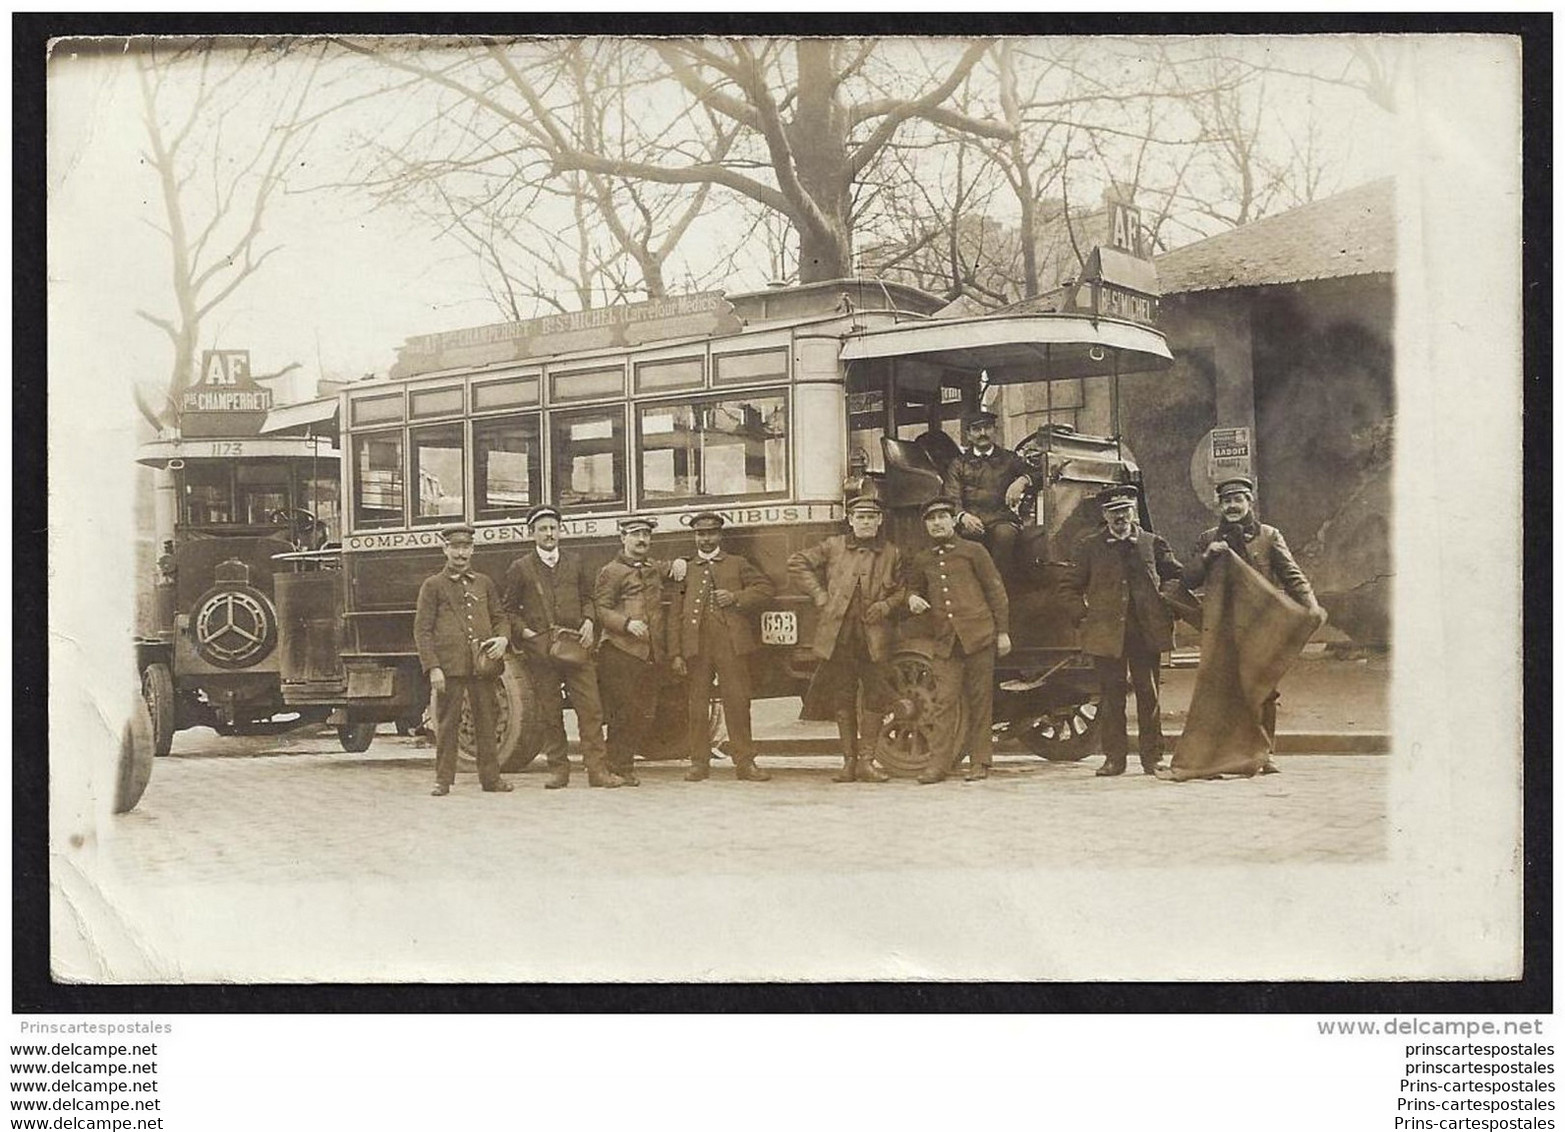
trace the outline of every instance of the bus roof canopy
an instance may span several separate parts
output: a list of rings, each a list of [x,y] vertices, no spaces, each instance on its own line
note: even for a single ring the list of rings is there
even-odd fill
[[[954,319],[935,319],[857,334],[845,340],[839,357],[844,361],[916,357],[920,362],[963,371],[987,371],[990,384],[1010,384],[1057,380],[1162,369],[1172,364],[1172,356],[1161,333],[1149,327],[1123,321],[1054,313],[1049,314],[993,315]]]

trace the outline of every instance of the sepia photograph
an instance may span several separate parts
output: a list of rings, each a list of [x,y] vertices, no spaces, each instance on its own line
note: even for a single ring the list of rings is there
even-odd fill
[[[60,37],[46,62],[48,643],[48,958],[59,985],[313,984],[1517,981],[1523,974],[1521,39],[1501,34],[586,36],[271,35]]]

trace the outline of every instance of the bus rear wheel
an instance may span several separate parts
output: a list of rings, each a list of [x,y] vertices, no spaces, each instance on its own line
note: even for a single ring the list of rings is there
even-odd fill
[[[352,753],[362,753],[371,746],[377,729],[377,723],[364,723],[342,724],[337,726],[337,734],[343,750]]]
[[[517,750],[522,734],[529,729],[524,726],[528,716],[525,703],[525,675],[516,656],[507,656],[496,694],[495,719],[496,758],[499,767],[508,772],[521,770],[536,757],[536,749],[528,754]],[[476,743],[471,704],[464,700],[458,727],[458,767],[465,772],[477,772]]]
[[[1030,717],[1012,725],[1012,731],[1031,752],[1049,761],[1062,762],[1076,762],[1095,752],[1097,744],[1099,701],[1095,696],[1083,703],[1061,706],[1048,713]]]
[[[162,662],[153,662],[142,671],[142,695],[146,704],[152,727],[152,748],[154,755],[160,757],[169,754],[176,726],[174,685],[169,667]]]
[[[942,688],[935,663],[920,654],[904,653],[894,657],[889,667],[888,680],[893,700],[888,720],[882,725],[876,748],[876,762],[893,777],[915,777],[930,769],[937,758],[954,750],[965,731],[965,714],[961,699],[952,688]]]

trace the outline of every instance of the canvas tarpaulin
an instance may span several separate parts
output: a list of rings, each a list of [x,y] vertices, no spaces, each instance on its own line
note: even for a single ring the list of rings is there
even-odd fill
[[[1269,757],[1269,741],[1261,720],[1261,708],[1320,623],[1319,617],[1269,584],[1257,571],[1226,549],[1213,560],[1207,578],[1203,612],[1200,662],[1182,735],[1177,743],[1169,777],[1176,781],[1225,775],[1254,775]]]

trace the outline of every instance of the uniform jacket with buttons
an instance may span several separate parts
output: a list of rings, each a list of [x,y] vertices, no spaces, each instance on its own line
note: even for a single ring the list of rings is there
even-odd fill
[[[669,615],[669,653],[674,656],[693,657],[699,654],[703,621],[725,634],[735,655],[746,655],[756,648],[755,613],[775,595],[775,588],[769,578],[748,560],[720,549],[710,563],[697,556],[690,559],[684,583],[675,589]],[[713,597],[715,589],[725,589],[734,594],[735,603],[727,608],[718,608]]]
[[[523,628],[539,635],[532,647],[546,652],[552,625],[577,630],[585,620],[599,621],[593,595],[593,582],[578,556],[561,548],[556,566],[549,568],[534,550],[514,560],[506,572],[502,594],[503,605],[509,619],[509,630],[513,646],[519,650],[525,648]]]
[[[414,638],[424,672],[439,666],[447,676],[462,677],[472,675],[471,641],[481,641],[506,634],[507,624],[498,588],[487,574],[467,571],[459,581],[444,570],[424,580],[419,591],[414,622]]]
[[[970,449],[952,461],[945,475],[945,493],[966,511],[981,520],[986,527],[998,522],[1016,522],[1015,514],[1005,504],[1005,494],[1010,485],[1020,477],[1031,477],[1031,471],[1025,461],[1013,451],[995,445],[987,455],[980,455]]]
[[[1089,655],[1108,657],[1123,656],[1127,624],[1133,613],[1143,639],[1163,652],[1173,647],[1173,616],[1160,591],[1160,585],[1181,579],[1182,569],[1165,538],[1134,525],[1129,540],[1115,541],[1104,526],[1078,541],[1064,584],[1087,603],[1081,627],[1081,648]]]
[[[901,574],[902,562],[898,548],[880,536],[863,544],[849,535],[836,535],[788,557],[789,576],[797,587],[813,598],[824,596],[826,600],[820,610],[813,650],[821,658],[830,659],[855,592],[861,592],[861,608],[868,652],[873,661],[884,661],[891,652],[891,627],[887,619],[894,609],[906,601],[907,590]]]
[[[1184,584],[1191,590],[1199,589],[1204,583],[1208,568],[1206,549],[1212,542],[1223,541],[1270,583],[1304,606],[1313,607],[1317,603],[1312,586],[1292,555],[1280,531],[1256,520],[1251,516],[1247,522],[1237,524],[1225,522],[1202,533],[1183,572]]]
[[[601,619],[603,630],[602,639],[605,647],[615,647],[642,660],[662,660],[665,654],[666,632],[663,599],[663,583],[669,572],[670,563],[649,559],[637,567],[622,552],[603,567],[597,577],[593,600]],[[640,620],[649,628],[648,638],[636,638],[626,629],[631,620]]]
[[[937,656],[948,657],[960,646],[960,654],[972,655],[994,644],[997,633],[1008,633],[1008,600],[1003,581],[988,551],[978,543],[957,538],[948,544],[941,544],[921,550],[911,559],[909,589],[929,602],[931,607],[926,613],[911,616],[906,623],[906,633],[934,640]]]

